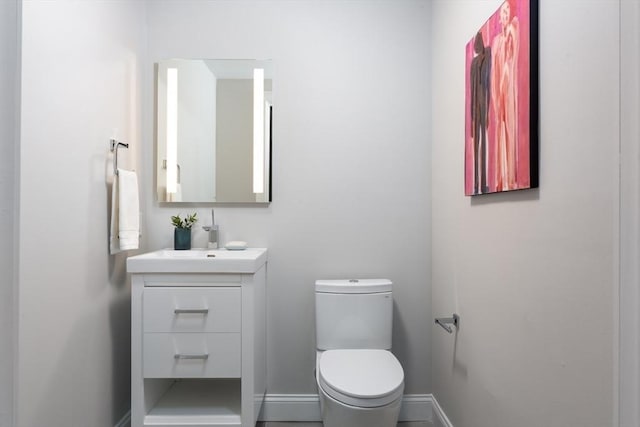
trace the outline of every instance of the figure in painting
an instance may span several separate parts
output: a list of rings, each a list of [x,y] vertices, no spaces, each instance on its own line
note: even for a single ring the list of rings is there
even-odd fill
[[[492,45],[492,80],[491,78],[492,103],[496,126],[495,133],[495,171],[496,191],[512,190],[517,188],[517,162],[517,123],[518,119],[517,102],[518,97],[517,88],[517,80],[518,72],[517,68],[519,45],[519,24],[517,16],[513,16],[515,9],[515,0],[505,0],[500,9],[500,16],[501,32],[494,37]]]
[[[471,108],[470,112],[471,128],[471,138],[473,139],[474,155],[474,194],[484,193],[488,192],[487,180],[487,131],[490,100],[491,70],[491,48],[485,47],[482,33],[478,32],[474,40],[474,57],[472,60],[470,68],[470,82]]]

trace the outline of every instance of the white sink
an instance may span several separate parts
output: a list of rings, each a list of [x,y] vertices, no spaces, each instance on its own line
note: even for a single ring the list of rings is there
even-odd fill
[[[250,248],[243,250],[207,249],[176,250],[164,249],[127,258],[127,271],[131,273],[255,273],[267,261],[267,250],[263,248]]]

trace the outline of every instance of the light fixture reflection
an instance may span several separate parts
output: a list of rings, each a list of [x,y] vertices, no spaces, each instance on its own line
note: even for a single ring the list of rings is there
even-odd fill
[[[177,192],[177,133],[178,111],[178,72],[177,68],[167,68],[167,99],[166,142],[167,152],[166,185],[166,192],[172,194]]]
[[[253,193],[260,194],[264,193],[264,69],[258,68],[254,70],[253,82],[254,84],[253,93]]]

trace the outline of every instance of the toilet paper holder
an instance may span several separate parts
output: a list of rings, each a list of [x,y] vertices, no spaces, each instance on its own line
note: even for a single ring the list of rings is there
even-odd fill
[[[460,316],[454,313],[452,317],[442,318],[435,318],[435,323],[442,327],[444,329],[449,333],[453,333],[453,328],[452,330],[451,324],[457,329],[459,328]]]

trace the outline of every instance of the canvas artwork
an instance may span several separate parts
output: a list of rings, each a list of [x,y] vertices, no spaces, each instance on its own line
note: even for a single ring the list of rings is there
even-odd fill
[[[467,43],[465,53],[466,57],[465,172],[465,195],[469,196],[483,194],[534,188],[538,186],[537,96],[537,0],[506,0]]]

